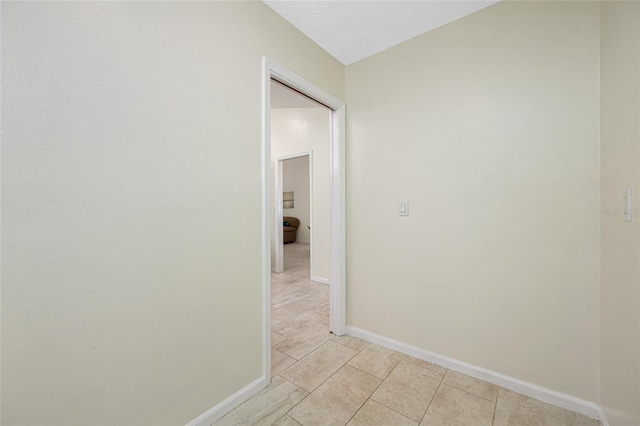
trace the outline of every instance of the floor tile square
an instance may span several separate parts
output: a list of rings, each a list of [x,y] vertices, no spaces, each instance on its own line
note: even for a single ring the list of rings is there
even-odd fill
[[[498,393],[498,386],[476,378],[457,372],[450,370],[448,370],[443,380],[443,383],[496,403]]]
[[[272,349],[271,354],[271,372],[272,376],[276,376],[282,371],[294,364],[297,360],[277,350]]]
[[[354,356],[357,352],[347,347],[333,342],[329,341],[292,366],[279,374],[293,383],[310,392],[316,388],[338,370]]]
[[[441,385],[433,399],[420,425],[433,426],[491,426],[492,424],[495,407],[495,403],[447,385]]]
[[[276,349],[298,360],[302,358],[326,342],[331,339],[332,335],[329,331],[327,326],[319,324],[314,324],[309,327],[289,337],[288,339],[274,347]]]
[[[306,311],[282,322],[271,326],[272,331],[277,333],[285,337],[289,337],[296,334],[321,321],[325,318],[322,315],[312,311]]]
[[[292,318],[296,316],[299,312],[295,312],[287,309],[285,308],[282,308],[278,309],[272,310],[271,314],[272,320],[272,325],[273,323],[273,319],[277,319],[281,321],[284,321]]]
[[[600,426],[600,422],[597,420],[584,415],[566,410],[565,415],[567,422],[567,426]]]
[[[417,423],[386,407],[372,400],[368,400],[349,422],[347,425],[352,426],[390,425],[397,426],[417,426]]]
[[[494,421],[494,426],[567,426],[567,421],[565,414],[565,410],[529,397],[501,388],[500,387],[497,402]]]
[[[369,342],[363,340],[358,338],[347,335],[339,336],[332,336],[332,341],[336,342],[351,348],[359,352],[369,345]]]
[[[301,426],[300,424],[289,416],[286,415],[282,417],[272,426]]]
[[[420,422],[438,388],[446,370],[433,364],[413,358],[409,357],[401,361],[371,397],[375,401],[392,409],[416,422]]]
[[[386,378],[387,376],[400,361],[404,356],[403,354],[374,344],[370,344],[361,351],[354,359],[348,363],[353,366],[382,379]]]
[[[271,345],[272,347],[277,345],[286,340],[286,337],[272,331],[271,336]]]
[[[292,418],[305,426],[344,426],[382,381],[378,378],[347,365],[338,371],[293,409],[288,413]]]

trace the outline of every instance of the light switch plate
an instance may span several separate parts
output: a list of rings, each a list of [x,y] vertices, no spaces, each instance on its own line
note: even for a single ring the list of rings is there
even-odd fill
[[[398,204],[398,212],[399,216],[408,216],[409,214],[409,202],[407,201],[399,201]]]

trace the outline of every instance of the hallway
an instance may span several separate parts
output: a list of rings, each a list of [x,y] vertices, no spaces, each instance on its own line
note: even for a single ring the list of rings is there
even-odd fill
[[[335,337],[329,333],[329,286],[309,281],[309,245],[293,243],[285,245],[285,273],[272,275],[272,384],[219,420],[215,425],[277,425],[281,426],[374,425],[386,426],[399,425],[521,426],[598,426],[599,421],[556,407],[485,382],[350,336]]]

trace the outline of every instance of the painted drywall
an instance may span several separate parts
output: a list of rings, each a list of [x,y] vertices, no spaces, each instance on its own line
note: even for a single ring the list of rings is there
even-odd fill
[[[601,246],[602,265],[601,274],[602,395],[601,402],[610,426],[640,425],[640,213],[640,3],[611,1],[602,3],[601,36]],[[625,188],[632,188],[635,196],[633,210],[634,216],[632,222],[623,221]]]
[[[599,399],[599,118],[599,4],[595,2],[502,2],[347,67],[346,75],[347,139],[347,324],[481,367],[591,401]],[[398,216],[397,201],[409,200],[410,216]]]
[[[261,86],[262,58],[265,54],[338,98],[343,98],[344,67],[261,2],[2,2],[2,425],[183,425],[263,375],[262,366],[262,303]]]
[[[276,199],[274,188],[275,182],[276,158],[308,151],[313,151],[313,162],[312,166],[313,180],[313,234],[311,251],[313,255],[311,276],[328,280],[330,269],[330,226],[329,222],[330,206],[330,110],[326,108],[271,108],[272,199]],[[272,267],[275,258],[273,240],[272,242]],[[283,214],[288,215],[286,209]]]
[[[310,182],[309,177],[309,156],[305,156],[287,160],[283,162],[283,192],[294,192],[294,204],[293,208],[286,208],[283,210],[284,216],[290,216],[298,218],[301,221],[296,234],[296,242],[310,244],[310,232],[308,226],[310,226],[310,197],[309,186]]]

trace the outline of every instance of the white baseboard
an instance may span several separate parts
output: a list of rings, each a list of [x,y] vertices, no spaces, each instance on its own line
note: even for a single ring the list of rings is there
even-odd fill
[[[559,407],[586,415],[595,419],[600,419],[603,426],[607,426],[606,420],[600,406],[594,403],[530,383],[461,361],[433,353],[420,348],[351,326],[346,326],[346,333],[350,335],[411,356],[439,365],[444,367],[497,385]]]
[[[329,279],[316,276],[311,276],[311,281],[312,281],[324,284],[328,284],[330,283]]]
[[[247,400],[266,387],[268,383],[267,382],[266,376],[263,375],[210,409],[185,425],[186,426],[209,426],[239,405]]]

